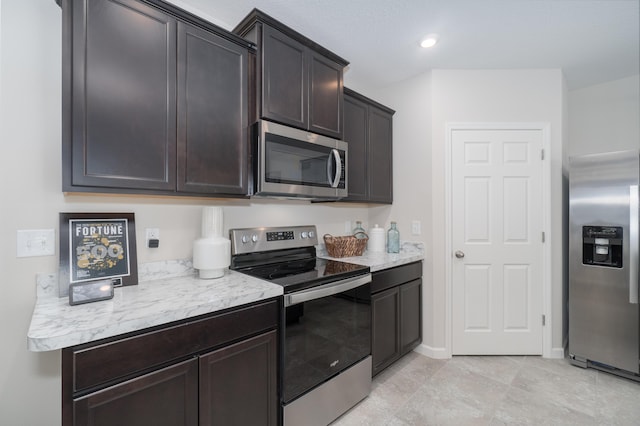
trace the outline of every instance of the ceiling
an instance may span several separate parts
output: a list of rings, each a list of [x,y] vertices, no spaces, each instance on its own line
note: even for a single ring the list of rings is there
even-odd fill
[[[526,69],[559,68],[563,70],[569,89],[575,89],[638,74],[640,66],[640,0],[168,0],[173,3],[230,30],[256,7],[351,62],[345,74],[345,81],[357,81],[360,86],[385,87],[432,69]],[[428,33],[439,34],[439,43],[431,49],[419,48],[419,41]]]

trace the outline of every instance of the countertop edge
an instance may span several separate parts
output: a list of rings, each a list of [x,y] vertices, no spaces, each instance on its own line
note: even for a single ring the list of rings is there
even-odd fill
[[[210,314],[283,295],[283,287],[231,271],[224,281],[200,280],[195,277],[183,277],[144,282],[137,285],[115,289],[114,299],[70,307],[67,298],[37,298],[27,336],[27,350],[34,352],[52,351],[175,322],[202,315]]]

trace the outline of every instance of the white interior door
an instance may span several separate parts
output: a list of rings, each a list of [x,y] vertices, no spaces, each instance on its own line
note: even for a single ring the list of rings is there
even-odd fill
[[[453,355],[474,354],[493,355],[542,354],[543,343],[542,328],[542,299],[543,287],[542,264],[543,255],[542,150],[542,130],[477,130],[455,129],[451,134],[452,211],[452,351]]]

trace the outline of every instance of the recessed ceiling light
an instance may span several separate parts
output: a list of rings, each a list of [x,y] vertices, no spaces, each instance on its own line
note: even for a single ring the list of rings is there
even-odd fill
[[[438,36],[434,34],[432,34],[427,36],[420,42],[420,46],[424,48],[429,48],[435,46],[435,45],[438,41]]]

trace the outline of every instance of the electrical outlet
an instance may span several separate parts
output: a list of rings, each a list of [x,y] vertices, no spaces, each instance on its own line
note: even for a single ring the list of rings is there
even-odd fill
[[[154,244],[154,247],[151,247],[150,242],[150,240],[157,240],[159,244],[160,235],[160,231],[159,228],[145,228],[146,240],[146,247],[152,248],[156,248],[159,246],[156,244]]]
[[[352,232],[352,228],[351,221],[347,220],[344,225],[344,232],[348,235],[350,235]]]
[[[413,220],[412,223],[412,235],[421,235],[421,222],[417,220]]]
[[[55,254],[55,231],[52,229],[41,229],[37,230],[17,230],[17,257],[51,256]]]

